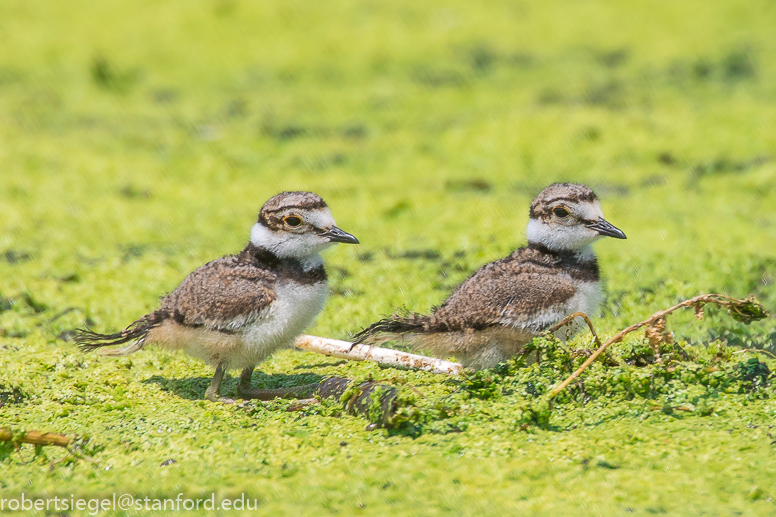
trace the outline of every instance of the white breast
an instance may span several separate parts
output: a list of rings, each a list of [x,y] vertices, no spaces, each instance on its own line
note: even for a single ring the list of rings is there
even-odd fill
[[[602,298],[602,294],[599,282],[583,282],[571,281],[575,284],[576,293],[568,301],[553,308],[536,313],[519,316],[512,316],[501,319],[501,324],[518,328],[536,334],[560,321],[567,316],[575,312],[583,312],[591,319],[595,316]],[[582,327],[576,323],[565,327],[555,334],[560,339],[568,338]]]
[[[595,281],[593,282],[576,282],[576,286],[577,293],[568,301],[569,309],[568,313],[579,312],[583,312],[592,319],[595,315],[602,300],[602,292],[600,282]]]
[[[276,350],[291,347],[296,337],[308,327],[323,307],[328,291],[325,281],[314,284],[299,284],[295,282],[286,281],[276,284],[276,299],[271,305],[265,317],[242,332],[243,351],[230,359],[230,367],[237,368],[256,365]]]
[[[600,282],[575,282],[576,294],[568,301],[563,315],[557,321],[575,312],[581,312],[588,316],[591,320],[595,317],[603,297]],[[555,336],[565,341],[581,329],[587,327],[581,318],[575,318],[574,322],[555,332]]]

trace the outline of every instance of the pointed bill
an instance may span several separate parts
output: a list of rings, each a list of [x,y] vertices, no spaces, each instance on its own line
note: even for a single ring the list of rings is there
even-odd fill
[[[598,222],[585,226],[588,228],[594,230],[600,234],[600,235],[607,236],[619,239],[627,239],[626,235],[619,229],[607,221],[603,218],[599,218]]]
[[[357,238],[351,234],[348,233],[333,225],[329,230],[321,234],[321,236],[326,237],[332,242],[346,243],[353,244],[360,244]]]

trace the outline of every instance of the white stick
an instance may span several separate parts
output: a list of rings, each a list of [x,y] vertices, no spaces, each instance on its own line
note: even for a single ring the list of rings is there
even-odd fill
[[[329,356],[358,361],[371,360],[383,365],[408,367],[422,370],[432,373],[451,375],[458,375],[464,367],[460,364],[447,361],[441,359],[417,355],[390,349],[359,344],[354,346],[350,342],[307,335],[302,335],[297,338],[295,345],[304,350],[318,353]]]

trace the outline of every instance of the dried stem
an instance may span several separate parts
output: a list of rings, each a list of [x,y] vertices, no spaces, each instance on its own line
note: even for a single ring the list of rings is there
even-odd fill
[[[14,434],[9,428],[0,428],[0,441],[11,442],[18,448],[20,443],[25,443],[40,446],[52,445],[64,448],[71,457],[78,459],[83,459],[97,465],[97,461],[79,451],[77,452],[70,448],[77,440],[61,434],[53,433],[44,433],[37,431],[29,431],[22,434]],[[68,459],[67,456],[52,462],[49,467],[52,469],[58,464]]]
[[[370,360],[384,365],[405,367],[422,370],[432,373],[452,375],[458,375],[464,367],[460,364],[440,359],[403,352],[391,349],[360,344],[354,345],[350,342],[306,335],[302,335],[297,338],[295,345],[301,349],[335,357],[359,361]]]
[[[551,400],[555,397],[572,382],[586,369],[612,344],[621,341],[627,334],[646,326],[653,326],[668,315],[681,308],[688,307],[693,307],[698,315],[703,305],[710,303],[725,307],[734,318],[745,323],[766,317],[767,313],[752,295],[746,299],[738,299],[719,294],[706,294],[697,296],[666,309],[655,313],[648,319],[630,326],[620,331],[602,345],[573,373],[559,385],[551,390],[548,395]]]
[[[744,349],[733,352],[733,354],[739,354],[748,352],[753,353],[762,353],[770,356],[775,359],[776,359],[776,355],[768,351],[759,349]]]
[[[37,445],[52,445],[66,448],[71,443],[72,439],[64,435],[53,433],[43,433],[36,431],[30,431],[20,436],[14,436],[10,429],[6,428],[0,428],[0,441],[19,443],[25,443]]]
[[[571,322],[574,318],[579,317],[583,319],[589,328],[594,338],[596,344],[600,347],[601,343],[599,338],[590,319],[585,313],[581,312],[576,312],[571,314],[565,318],[563,320],[546,331],[544,332],[547,334],[553,333]]]

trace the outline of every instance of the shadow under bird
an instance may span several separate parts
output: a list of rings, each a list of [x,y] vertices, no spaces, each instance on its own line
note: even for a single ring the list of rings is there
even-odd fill
[[[404,341],[416,349],[426,349],[438,356],[455,356],[466,366],[474,368],[490,368],[516,354],[534,337],[576,311],[594,315],[602,299],[599,266],[591,245],[601,237],[626,238],[623,232],[605,220],[598,198],[590,188],[580,184],[558,183],[545,188],[533,201],[530,207],[527,235],[528,244],[504,258],[485,265],[455,289],[446,301],[429,315],[415,314],[395,315],[378,321],[354,336],[354,342],[370,344],[394,340]],[[569,335],[577,329],[573,326],[564,333]]]
[[[279,349],[292,347],[295,340],[322,309],[327,296],[327,276],[320,253],[336,243],[359,243],[354,236],[338,228],[325,202],[317,194],[306,192],[284,192],[273,197],[264,204],[251,231],[250,242],[239,255],[229,255],[210,262],[193,271],[173,292],[162,298],[159,308],[135,321],[121,332],[105,335],[86,330],[80,332],[75,341],[84,352],[112,345],[130,344],[118,350],[102,351],[103,355],[123,356],[141,350],[146,344],[155,343],[170,349],[179,349],[214,366],[216,370],[205,396],[211,401],[234,402],[229,398],[221,396],[221,383],[226,370],[242,369],[236,395],[241,398],[273,398],[273,390],[261,390],[251,387],[252,373],[257,364]]]

